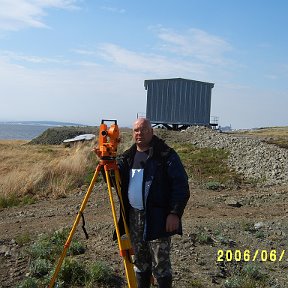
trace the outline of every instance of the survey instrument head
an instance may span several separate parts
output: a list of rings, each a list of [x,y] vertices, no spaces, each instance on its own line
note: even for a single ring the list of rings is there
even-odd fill
[[[116,157],[118,144],[120,141],[120,134],[119,129],[117,124],[117,120],[102,120],[101,123],[99,130],[99,136],[98,145],[95,151],[97,155],[100,159],[112,159]],[[113,122],[109,128],[105,122]]]

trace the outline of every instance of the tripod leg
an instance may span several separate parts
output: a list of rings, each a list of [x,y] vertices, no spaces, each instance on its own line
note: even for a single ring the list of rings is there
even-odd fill
[[[121,209],[122,217],[123,219],[124,229],[129,241],[130,243],[131,241],[130,235],[128,227],[126,220],[127,218],[125,214],[124,205],[121,192],[120,183],[120,176],[118,168],[116,169],[115,170],[116,187],[116,191],[120,202],[120,206],[124,209]]]
[[[105,165],[104,167],[107,183],[112,213],[114,224],[115,227],[120,254],[123,257],[125,270],[129,288],[137,288],[136,274],[135,276],[134,266],[131,259],[131,255],[132,247],[129,234],[127,225],[124,216],[123,219],[126,234],[121,237],[118,225],[117,216],[113,197],[110,178],[109,173],[109,169],[111,169],[110,165]],[[112,167],[115,172],[116,188],[120,201],[120,206],[121,204],[123,208],[123,203],[120,191],[120,186],[119,181],[120,181],[118,168]],[[123,213],[123,209],[121,209],[121,213]]]
[[[74,234],[78,225],[89,198],[90,195],[92,191],[102,166],[98,165],[96,169],[90,184],[84,198],[80,208],[73,225],[65,244],[64,243],[64,248],[60,257],[54,273],[49,285],[49,288],[53,288],[58,275],[64,259],[66,255]]]

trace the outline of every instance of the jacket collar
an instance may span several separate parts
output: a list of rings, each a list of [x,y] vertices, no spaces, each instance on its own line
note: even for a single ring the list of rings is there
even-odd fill
[[[150,143],[149,154],[148,158],[160,158],[169,154],[172,150],[164,141],[155,135],[154,134]],[[135,154],[137,150],[137,147],[135,143],[130,147],[130,148],[123,153],[123,155],[126,159],[126,157],[129,159],[134,159]]]

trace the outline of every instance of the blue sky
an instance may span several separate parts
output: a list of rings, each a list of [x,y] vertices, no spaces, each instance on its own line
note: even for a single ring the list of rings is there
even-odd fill
[[[138,112],[144,113],[146,109],[146,93],[144,86],[144,79],[183,78],[215,83],[212,93],[211,116],[219,116],[219,124],[223,126],[230,125],[235,129],[274,126],[287,126],[288,89],[288,34],[286,30],[288,26],[288,1],[284,0],[216,0],[153,0],[139,1],[125,0],[119,1],[77,0],[0,0],[0,121],[41,120],[48,120],[74,122],[97,126],[102,118],[118,119],[120,126],[130,126]]]

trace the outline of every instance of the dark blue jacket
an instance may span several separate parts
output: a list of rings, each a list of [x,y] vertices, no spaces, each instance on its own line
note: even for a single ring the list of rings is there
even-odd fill
[[[166,219],[169,213],[179,215],[180,221],[190,195],[188,181],[188,177],[177,153],[160,139],[156,136],[153,136],[150,146],[148,158],[144,168],[143,191],[143,199],[145,214],[144,240],[152,240],[177,234],[182,235],[182,227],[181,220],[179,230],[171,233],[166,232]],[[134,143],[118,160],[119,168],[121,179],[121,191],[125,209],[127,223],[128,223],[130,206],[128,198],[128,191],[130,172],[132,167],[135,154],[137,149]]]

